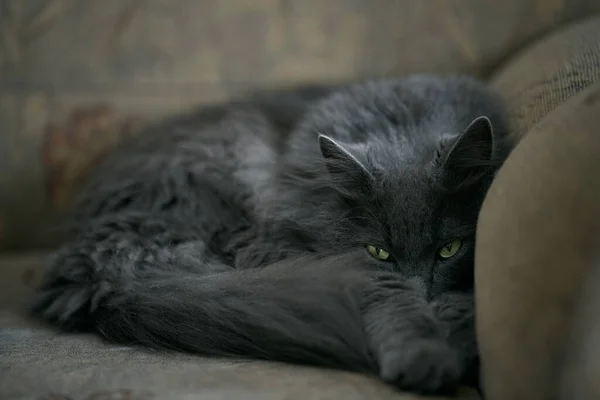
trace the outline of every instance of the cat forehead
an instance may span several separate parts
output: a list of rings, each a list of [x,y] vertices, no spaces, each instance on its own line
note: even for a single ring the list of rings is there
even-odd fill
[[[426,203],[431,204],[443,196],[444,191],[441,181],[437,175],[430,172],[426,168],[405,165],[404,168],[392,168],[380,170],[374,175],[375,185],[373,185],[373,195],[380,198],[380,200],[393,205]]]
[[[374,196],[376,207],[373,211],[377,214],[383,237],[393,249],[411,252],[419,252],[423,244],[429,244],[434,241],[438,228],[436,220],[440,214],[441,198],[436,190],[428,185],[418,184],[412,179],[405,180],[389,180],[388,184],[375,191]]]
[[[434,160],[427,162],[417,162],[411,163],[406,161],[378,169],[373,175],[374,183],[371,194],[375,204],[379,206],[385,219],[392,221],[402,221],[406,223],[412,221],[422,224],[434,215],[444,214],[448,212],[462,214],[462,208],[473,209],[472,202],[477,200],[478,193],[475,187],[458,191],[447,186],[443,167],[440,163]]]
[[[466,195],[446,191],[436,179],[430,179],[417,171],[413,172],[402,177],[396,177],[392,174],[388,175],[385,180],[376,185],[373,195],[375,207],[372,211],[376,214],[385,237],[391,245],[408,252],[419,253],[423,246],[432,244],[441,239],[446,239],[454,234],[460,236],[464,228],[475,221],[478,198],[476,193]]]

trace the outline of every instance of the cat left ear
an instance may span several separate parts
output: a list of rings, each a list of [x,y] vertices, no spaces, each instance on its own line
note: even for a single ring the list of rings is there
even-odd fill
[[[494,133],[492,124],[489,118],[485,116],[480,116],[472,121],[454,143],[445,158],[444,165],[446,171],[464,178],[471,177],[487,170],[494,155]]]
[[[364,188],[371,180],[372,176],[364,165],[342,144],[333,139],[327,135],[319,134],[318,139],[319,147],[324,160],[330,175],[335,183],[341,188],[346,189],[357,189]]]

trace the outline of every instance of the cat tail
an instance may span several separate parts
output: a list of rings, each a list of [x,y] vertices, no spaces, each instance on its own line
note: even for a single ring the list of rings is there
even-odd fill
[[[39,291],[32,306],[32,311],[47,320],[65,328],[96,331],[110,341],[200,353],[209,356],[244,357],[338,368],[360,372],[376,372],[375,362],[367,346],[360,308],[361,290],[368,278],[364,270],[349,267],[358,263],[350,254],[325,258],[307,257],[291,261],[285,261],[260,269],[234,270],[204,275],[181,271],[173,272],[165,271],[146,273],[137,270],[135,279],[124,285],[125,280],[93,277],[88,274],[73,276],[54,274]]]

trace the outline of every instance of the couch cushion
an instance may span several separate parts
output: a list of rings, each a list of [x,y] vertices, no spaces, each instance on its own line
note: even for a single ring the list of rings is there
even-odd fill
[[[592,400],[600,398],[600,350],[600,259],[590,273],[586,274],[584,288],[577,302],[575,309],[573,328],[569,340],[565,346],[568,350],[565,355],[564,363],[561,370],[559,384],[559,400]]]
[[[597,83],[557,108],[535,126],[522,140],[501,169],[490,190],[481,210],[476,249],[476,289],[478,336],[482,360],[482,370],[485,392],[490,400],[523,400],[550,399],[556,392],[560,368],[573,323],[573,315],[582,284],[594,263],[600,261],[600,142],[600,83]]]

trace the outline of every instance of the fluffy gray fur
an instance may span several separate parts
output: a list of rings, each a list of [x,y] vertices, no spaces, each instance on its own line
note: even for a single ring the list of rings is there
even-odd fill
[[[226,104],[212,106],[159,123],[109,156],[95,171],[75,209],[67,241],[55,254],[32,306],[34,313],[66,329],[95,331],[109,340],[221,356],[238,356],[324,366],[376,374],[403,389],[424,393],[450,393],[463,381],[476,378],[477,352],[473,324],[473,242],[479,206],[494,174],[508,152],[502,103],[482,84],[468,77],[413,76],[408,78],[377,80],[340,87],[306,87],[295,90],[257,93]],[[464,243],[454,258],[440,259],[437,250],[456,237]],[[393,256],[385,262],[368,255],[366,244],[385,249]]]

